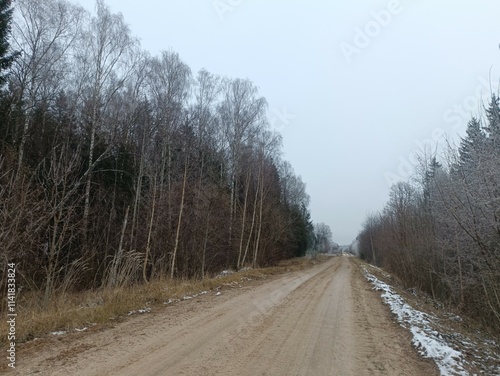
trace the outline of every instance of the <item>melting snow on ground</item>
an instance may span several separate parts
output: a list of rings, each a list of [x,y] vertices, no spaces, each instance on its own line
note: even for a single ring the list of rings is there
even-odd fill
[[[145,308],[133,311],[129,311],[128,313],[129,317],[131,315],[133,315],[137,313],[142,314],[151,312],[151,308],[147,307]]]
[[[208,291],[203,291],[201,292],[196,294],[190,295],[188,295],[184,296],[182,300],[189,300],[208,293]]]
[[[234,271],[230,270],[224,270],[215,278],[218,278],[230,275],[234,273]]]
[[[50,334],[56,336],[63,335],[67,333],[66,331],[53,331],[55,332],[50,332]]]
[[[208,294],[208,291],[204,291],[190,295],[183,296],[182,300],[188,300],[195,298],[202,295]],[[175,299],[169,298],[168,301],[167,301],[162,304],[167,305],[174,303],[180,302],[181,300],[182,299]]]
[[[431,321],[437,320],[437,318],[415,309],[406,303],[403,298],[394,291],[390,286],[376,278],[365,269],[365,276],[373,285],[375,290],[382,291],[382,297],[389,306],[392,312],[397,318],[400,325],[410,330],[413,335],[413,344],[422,356],[433,359],[437,365],[442,376],[470,375],[464,368],[465,363],[464,358],[461,352],[451,347],[444,338],[442,334],[432,328]]]

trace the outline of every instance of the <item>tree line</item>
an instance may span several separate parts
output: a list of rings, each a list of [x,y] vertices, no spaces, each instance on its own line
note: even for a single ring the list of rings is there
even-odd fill
[[[498,330],[500,326],[500,162],[500,98],[494,93],[482,112],[468,122],[466,134],[456,146],[449,144],[442,158],[438,159],[435,153],[424,152],[420,155],[414,178],[409,182],[400,182],[392,186],[389,200],[382,212],[368,217],[358,238],[361,257],[370,262],[384,267],[397,275],[407,287],[416,287],[430,293],[434,299],[445,302],[482,321],[491,328]]]
[[[309,198],[303,182],[281,155],[281,136],[270,129],[266,116],[267,104],[252,81],[218,76],[203,69],[195,75],[175,51],[167,50],[154,57],[141,48],[120,14],[113,14],[102,0],[96,0],[95,16],[67,0],[16,0],[13,9],[10,0],[0,0],[0,55],[2,86],[0,97],[0,239],[2,260],[17,263],[19,283],[29,289],[43,292],[47,302],[57,290],[117,286],[164,277],[203,277],[224,267],[268,265],[284,258],[305,255],[313,230],[308,210]]]

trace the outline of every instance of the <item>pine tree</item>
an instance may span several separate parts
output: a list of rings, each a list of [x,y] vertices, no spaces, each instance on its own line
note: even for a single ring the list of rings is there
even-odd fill
[[[11,30],[11,26],[12,14],[13,10],[11,7],[11,0],[0,0],[0,89],[6,81],[5,71],[8,70],[14,59],[16,54],[11,51],[10,50],[9,38]]]

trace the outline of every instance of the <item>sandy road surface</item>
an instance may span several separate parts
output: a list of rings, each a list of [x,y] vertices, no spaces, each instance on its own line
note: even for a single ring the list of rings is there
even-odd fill
[[[219,296],[212,295],[183,302],[149,314],[137,316],[104,331],[52,340],[36,351],[27,349],[30,355],[20,362],[15,375],[115,375],[126,376],[147,375],[267,375],[272,376],[287,375],[390,375],[436,375],[437,371],[432,363],[419,357],[411,347],[409,334],[392,321],[389,311],[364,279],[355,263],[348,257],[336,257],[304,271],[294,272],[235,290],[226,290]]]

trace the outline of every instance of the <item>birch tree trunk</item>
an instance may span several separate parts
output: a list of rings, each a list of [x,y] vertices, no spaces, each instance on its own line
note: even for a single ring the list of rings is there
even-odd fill
[[[182,186],[181,199],[176,232],[175,243],[171,261],[171,265],[170,276],[173,280],[175,273],[176,259],[179,246],[179,242],[182,222],[182,218],[184,207],[185,194],[186,188],[187,175],[188,169],[189,159],[187,156],[185,163],[184,173]]]
[[[156,175],[154,175],[153,198],[152,200],[150,220],[148,230],[148,234],[145,253],[143,267],[143,278],[144,282],[148,283],[147,274],[146,275],[149,255],[150,253],[150,246],[151,242],[152,232],[154,221],[156,205],[157,205],[156,201],[157,187],[157,180]]]

